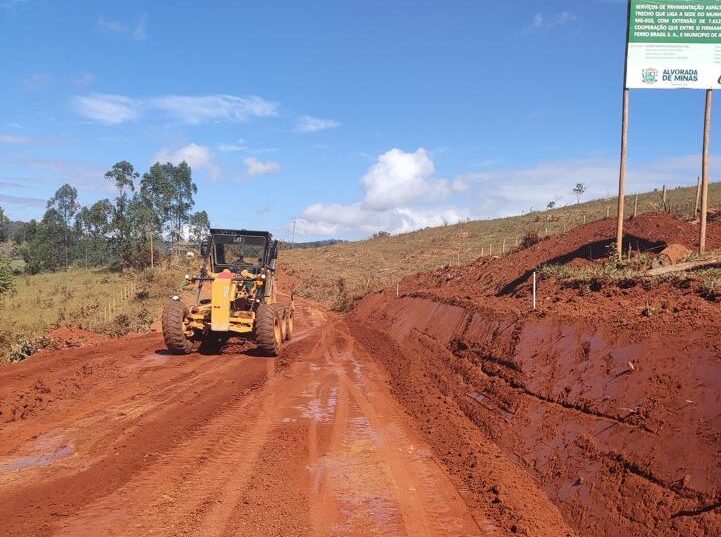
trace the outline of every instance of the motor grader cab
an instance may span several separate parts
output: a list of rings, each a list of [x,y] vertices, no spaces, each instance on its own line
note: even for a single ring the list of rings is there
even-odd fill
[[[269,232],[244,230],[211,229],[209,238],[201,248],[203,265],[198,275],[186,277],[189,284],[196,285],[195,302],[190,308],[177,296],[167,304],[163,311],[162,322],[163,334],[167,348],[172,352],[180,354],[190,353],[196,344],[210,339],[219,340],[232,336],[255,340],[261,353],[270,356],[277,356],[284,341],[292,338],[294,306],[278,304],[275,299],[275,267],[278,250],[278,243]]]

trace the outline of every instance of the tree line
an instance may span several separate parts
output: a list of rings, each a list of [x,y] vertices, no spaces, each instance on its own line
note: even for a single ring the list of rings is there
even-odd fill
[[[102,199],[89,206],[79,204],[77,189],[69,184],[62,185],[48,201],[45,213],[40,220],[32,220],[17,227],[10,238],[7,234],[7,222],[0,208],[0,241],[12,239],[16,251],[26,263],[26,271],[33,273],[66,269],[72,266],[95,266],[117,264],[123,267],[142,268],[153,264],[166,248],[185,238],[186,231],[192,241],[199,242],[208,234],[210,223],[206,211],[193,212],[197,187],[192,178],[192,170],[185,161],[178,164],[156,162],[141,177],[130,162],[124,160],[114,164],[104,177],[114,186],[117,194],[114,199]]]

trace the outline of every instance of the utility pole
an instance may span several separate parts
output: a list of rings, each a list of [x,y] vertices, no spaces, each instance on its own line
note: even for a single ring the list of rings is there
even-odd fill
[[[291,247],[291,251],[294,247],[294,239],[296,224],[297,221],[294,219],[292,223],[293,224],[292,229]]]

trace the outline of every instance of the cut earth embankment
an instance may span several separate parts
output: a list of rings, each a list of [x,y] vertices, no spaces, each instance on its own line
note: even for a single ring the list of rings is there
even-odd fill
[[[560,524],[554,511],[580,536],[717,535],[721,534],[721,367],[717,322],[719,305],[697,295],[693,289],[661,281],[656,286],[603,284],[594,290],[569,288],[547,281],[539,310],[529,311],[527,275],[539,265],[553,259],[591,261],[587,252],[613,238],[605,223],[594,223],[565,238],[552,239],[500,259],[482,261],[472,267],[448,269],[404,280],[400,297],[394,289],[365,298],[348,320],[354,335],[388,370],[395,395],[418,421],[443,463],[477,508],[519,534],[544,535]],[[631,224],[638,244],[650,248],[693,241],[693,225],[653,214]],[[649,315],[648,304],[659,304]]]

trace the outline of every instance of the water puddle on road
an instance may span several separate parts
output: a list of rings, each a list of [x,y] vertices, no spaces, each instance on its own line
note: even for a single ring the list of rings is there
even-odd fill
[[[69,446],[65,446],[52,453],[40,455],[20,457],[14,459],[9,462],[0,463],[0,471],[13,471],[31,467],[39,467],[48,466],[60,459],[66,458],[74,454],[74,450]]]
[[[34,454],[16,457],[0,458],[0,472],[10,472],[32,467],[45,467],[54,463],[59,460],[67,458],[74,454],[73,448],[57,436],[42,435],[35,439],[32,451],[38,452]]]
[[[395,488],[382,453],[380,435],[357,405],[352,404],[340,444],[320,458],[316,472],[322,472],[322,478],[333,492],[338,511],[331,532],[336,535],[357,535],[359,531],[367,535],[407,535],[404,529],[403,514],[394,492]]]
[[[332,386],[324,393],[319,393],[321,384],[319,383],[313,383],[310,388],[304,391],[302,396],[311,400],[306,403],[292,407],[299,412],[301,418],[306,418],[313,419],[316,423],[326,422],[330,422],[334,419],[337,403],[337,386]]]

